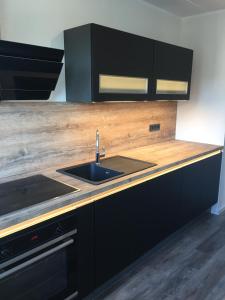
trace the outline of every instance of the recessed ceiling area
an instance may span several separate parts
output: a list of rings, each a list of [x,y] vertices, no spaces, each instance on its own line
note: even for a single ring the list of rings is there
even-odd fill
[[[211,12],[225,9],[225,0],[143,0],[147,3],[151,4],[171,13],[180,17],[185,17]]]

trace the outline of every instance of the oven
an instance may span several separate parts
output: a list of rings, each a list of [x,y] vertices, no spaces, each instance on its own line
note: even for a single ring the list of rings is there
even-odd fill
[[[0,295],[1,299],[14,300],[45,300],[63,299],[70,300],[78,298],[77,281],[77,261],[76,236],[77,232],[76,225],[76,221],[73,216],[57,222],[53,222],[43,226],[37,226],[32,229],[23,231],[23,233],[14,235],[11,237],[0,240]]]

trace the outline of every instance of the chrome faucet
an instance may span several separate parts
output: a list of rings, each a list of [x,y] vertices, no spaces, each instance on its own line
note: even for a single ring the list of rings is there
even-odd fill
[[[101,153],[100,150],[100,134],[98,129],[97,128],[96,135],[96,164],[99,165],[100,163],[100,158],[105,157],[105,149],[103,146],[102,151]]]

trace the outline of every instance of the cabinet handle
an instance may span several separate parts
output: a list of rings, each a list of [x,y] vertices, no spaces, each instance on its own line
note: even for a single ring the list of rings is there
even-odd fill
[[[71,295],[64,299],[65,300],[70,300],[75,299],[78,295],[78,291],[75,292]]]

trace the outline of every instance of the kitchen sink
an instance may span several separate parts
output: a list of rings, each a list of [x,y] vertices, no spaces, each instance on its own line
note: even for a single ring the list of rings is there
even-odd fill
[[[97,164],[94,162],[92,162],[80,165],[73,166],[66,168],[58,170],[57,171],[66,175],[71,176],[89,183],[97,185],[114,179],[150,168],[155,166],[156,164],[126,157],[120,156],[115,156],[105,159],[101,160],[101,164]]]
[[[94,162],[93,162],[85,164],[71,167],[59,170],[58,171],[67,175],[69,175],[76,178],[81,179],[90,183],[94,184],[98,184],[106,182],[122,175],[123,175],[123,172],[121,172],[106,168],[99,165]]]

